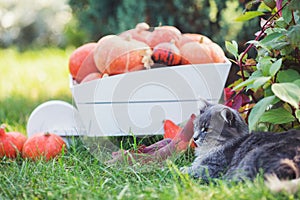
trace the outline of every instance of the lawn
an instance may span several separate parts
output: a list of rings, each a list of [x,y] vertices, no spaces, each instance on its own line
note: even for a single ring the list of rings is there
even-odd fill
[[[19,158],[15,160],[4,159],[0,160],[0,199],[173,199],[256,199],[297,199],[298,195],[289,195],[284,193],[274,194],[265,187],[262,179],[258,178],[253,182],[248,182],[237,184],[218,181],[212,184],[202,184],[197,180],[192,179],[179,173],[178,168],[190,162],[193,157],[191,150],[182,155],[173,158],[159,165],[155,164],[143,165],[138,164],[132,165],[107,166],[86,148],[80,138],[76,138],[70,146],[67,153],[58,159],[47,162],[43,161],[32,162]],[[28,51],[21,53],[13,49],[0,50],[0,67],[1,71],[0,86],[0,123],[8,124],[8,131],[17,130],[26,134],[26,125],[29,115],[36,106],[45,101],[53,99],[59,99],[72,103],[72,96],[69,88],[68,71],[68,57],[72,50],[46,49]]]

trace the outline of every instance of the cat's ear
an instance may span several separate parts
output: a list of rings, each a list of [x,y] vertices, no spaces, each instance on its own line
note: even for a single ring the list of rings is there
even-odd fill
[[[221,116],[225,122],[231,125],[233,120],[234,120],[234,114],[229,108],[225,108],[221,110],[220,113]]]
[[[200,114],[204,113],[204,112],[206,109],[207,108],[213,105],[206,100],[201,98],[200,97],[200,102],[199,106]]]

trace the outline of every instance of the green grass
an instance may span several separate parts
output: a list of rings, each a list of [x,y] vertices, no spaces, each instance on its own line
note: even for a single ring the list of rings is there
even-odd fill
[[[68,69],[68,59],[71,49],[66,51],[54,49],[34,50],[21,53],[13,49],[6,49],[4,50],[0,50],[0,70],[1,74],[0,83],[0,123],[5,123],[11,126],[21,129],[20,131],[25,132],[25,127],[28,118],[33,109],[41,103],[53,99],[59,99],[71,102],[71,92],[69,88]]]
[[[0,160],[0,199],[173,199],[211,199],[215,200],[234,199],[298,199],[298,193],[294,196],[283,193],[273,194],[264,186],[262,179],[258,179],[253,182],[249,182],[237,184],[218,181],[213,184],[202,184],[197,180],[192,179],[179,173],[178,168],[190,162],[193,157],[191,151],[169,160],[161,165],[142,165],[136,164],[132,166],[127,165],[107,166],[94,154],[87,150],[80,139],[75,139],[65,155],[55,160],[48,162],[43,161],[33,162],[19,158],[15,160],[4,159]],[[35,50],[19,53],[13,49],[0,50],[0,123],[8,124],[8,130],[17,130],[26,134],[26,125],[29,115],[36,106],[45,101],[52,99],[59,99],[72,102],[69,85],[67,64],[71,49],[65,51],[56,49]]]

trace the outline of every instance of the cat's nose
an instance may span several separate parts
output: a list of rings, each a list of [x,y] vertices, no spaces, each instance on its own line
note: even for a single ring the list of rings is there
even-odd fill
[[[193,139],[194,141],[198,140],[200,136],[198,134],[197,136],[193,136]]]
[[[193,136],[194,141],[198,140],[200,137],[199,131],[196,131]]]

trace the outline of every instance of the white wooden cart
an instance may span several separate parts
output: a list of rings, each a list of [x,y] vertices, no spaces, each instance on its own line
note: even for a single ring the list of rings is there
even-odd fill
[[[216,103],[220,100],[223,90],[231,65],[228,59],[225,63],[186,65],[168,67],[156,68],[116,75],[80,84],[75,84],[72,80],[70,86],[74,101],[73,105],[67,103],[59,100],[46,102],[40,105],[31,113],[27,126],[27,132],[29,136],[37,132],[44,131],[53,132],[62,136],[80,135],[95,136],[109,136],[138,135],[154,135],[163,134],[163,120],[170,119],[176,123],[181,123],[188,119],[192,113],[198,114],[198,108],[202,98],[210,102]]]

